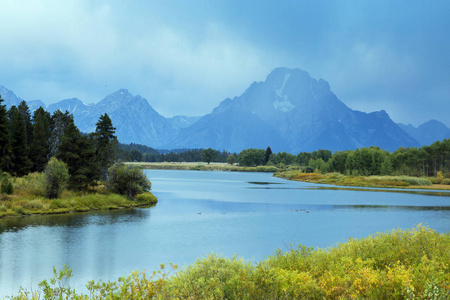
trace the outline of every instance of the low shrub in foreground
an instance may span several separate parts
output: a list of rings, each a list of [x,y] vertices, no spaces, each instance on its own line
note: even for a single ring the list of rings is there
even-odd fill
[[[199,260],[170,277],[170,272],[158,271],[149,276],[145,273],[133,272],[130,276],[120,278],[117,282],[99,283],[91,282],[87,285],[90,295],[82,295],[59,284],[71,275],[67,267],[59,273],[55,272],[55,279],[49,284],[45,281],[39,285],[44,292],[54,298],[75,299],[268,299],[448,299],[450,295],[450,233],[441,234],[420,225],[410,230],[393,230],[389,233],[380,233],[360,239],[352,239],[329,249],[313,249],[300,245],[285,252],[279,251],[264,261],[254,264],[235,257],[227,258],[211,255]],[[39,299],[38,295],[22,289],[13,299]]]

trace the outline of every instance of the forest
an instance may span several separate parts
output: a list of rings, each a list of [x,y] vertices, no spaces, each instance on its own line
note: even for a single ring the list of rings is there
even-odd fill
[[[450,140],[446,139],[442,141],[437,141],[431,145],[418,148],[400,148],[393,152],[386,151],[374,146],[367,148],[362,148],[354,150],[342,151],[338,151],[332,154],[330,150],[321,150],[310,152],[302,152],[296,155],[284,152],[275,154],[271,152],[270,147],[265,150],[261,149],[251,149],[243,150],[238,156],[238,163],[245,166],[256,165],[265,165],[281,166],[294,165],[302,167],[305,172],[312,172],[317,171],[321,173],[336,172],[347,175],[358,176],[385,175],[397,175],[420,176],[429,177],[450,176]]]
[[[237,162],[240,166],[248,167],[263,166],[274,166],[280,169],[290,166],[296,166],[300,168],[306,173],[317,172],[322,173],[337,172],[345,175],[360,176],[383,175],[403,175],[421,177],[450,177],[450,140],[446,139],[420,148],[400,148],[393,152],[381,149],[375,146],[353,150],[333,152],[321,149],[313,152],[301,152],[296,155],[285,152],[273,153],[270,147],[266,149],[244,149],[238,154],[215,150],[215,154],[210,161],[233,164]],[[205,160],[202,154],[209,149],[176,150],[160,153],[155,149],[135,144],[125,145],[121,144],[119,158],[125,161],[146,162],[200,162]]]
[[[156,203],[157,199],[150,192],[151,184],[139,166],[128,166],[117,163],[118,143],[111,120],[106,113],[100,116],[93,133],[84,134],[75,126],[73,116],[66,112],[56,111],[51,115],[41,107],[31,114],[25,101],[7,110],[0,96],[0,200],[0,217],[33,214],[60,213],[141,206]]]
[[[74,124],[73,116],[66,112],[56,111],[51,115],[41,107],[34,111],[32,115],[25,101],[21,102],[19,106],[12,106],[8,111],[0,97],[0,170],[17,177],[24,176],[32,172],[43,172],[50,159],[54,157],[62,161],[67,165],[69,176],[68,184],[71,189],[78,190],[84,190],[105,176],[108,168],[113,164],[117,156],[117,139],[114,134],[115,130],[108,115],[104,114],[99,118],[95,132],[90,134],[83,134]]]

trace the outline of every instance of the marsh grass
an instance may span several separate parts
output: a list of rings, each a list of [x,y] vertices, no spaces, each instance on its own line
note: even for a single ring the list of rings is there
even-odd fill
[[[163,264],[161,269],[150,274],[136,271],[115,281],[105,283],[92,281],[87,284],[89,295],[76,294],[74,290],[60,284],[67,277],[71,277],[71,270],[65,267],[60,273],[54,271],[56,277],[49,285],[46,281],[39,284],[47,294],[59,299],[227,299],[450,299],[450,250],[450,233],[441,234],[423,226],[419,225],[413,229],[403,230],[399,229],[384,233],[379,233],[360,239],[350,239],[346,242],[327,249],[315,249],[300,245],[290,248],[285,251],[278,250],[264,261],[254,263],[235,257],[227,258],[212,254],[198,260],[172,275],[172,270],[166,271]],[[31,297],[31,293],[22,289],[13,299],[40,299]]]
[[[393,188],[412,187],[425,187],[434,185],[429,178],[420,177],[402,176],[350,176],[337,173],[317,174],[319,173],[303,173],[299,170],[294,170],[292,171],[275,172],[274,176],[290,180],[294,180],[315,183],[327,184],[343,186],[375,187],[389,187]],[[443,185],[448,182],[444,179],[440,181]]]
[[[56,199],[47,199],[45,196],[45,179],[44,174],[38,173],[31,173],[26,176],[19,178],[12,178],[12,182],[14,187],[14,193],[11,195],[0,195],[0,217],[40,214],[57,214],[75,212],[81,212],[127,208],[153,205],[157,203],[156,197],[151,192],[141,196],[136,200],[130,200],[124,196],[112,193],[104,186],[100,185],[83,192],[77,191],[63,190],[60,197]]]

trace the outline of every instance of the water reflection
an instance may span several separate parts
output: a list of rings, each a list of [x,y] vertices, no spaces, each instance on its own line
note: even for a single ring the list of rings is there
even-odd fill
[[[0,219],[0,234],[4,232],[15,232],[32,227],[41,226],[52,227],[59,226],[57,227],[78,228],[90,224],[103,225],[107,225],[119,223],[134,222],[139,222],[149,217],[151,209],[123,209],[117,210],[96,212],[63,214],[55,215],[39,215],[16,217],[11,217]]]

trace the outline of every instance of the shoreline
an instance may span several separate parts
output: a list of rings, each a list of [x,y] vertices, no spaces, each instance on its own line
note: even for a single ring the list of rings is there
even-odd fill
[[[274,173],[273,176],[289,180],[321,184],[328,184],[343,187],[356,187],[365,188],[369,187],[374,188],[397,189],[435,190],[450,191],[450,185],[437,184],[427,185],[408,185],[397,182],[389,184],[385,184],[379,181],[377,182],[370,179],[377,178],[384,176],[358,176],[358,177],[339,174],[340,181],[332,180],[335,173],[330,173],[323,175],[319,173],[317,177],[313,176],[305,176],[305,178],[295,178],[289,173],[302,174],[316,174],[314,173],[300,173],[298,171],[281,170],[274,166],[243,167],[235,164],[231,165],[224,163],[212,163],[208,164],[204,162],[126,162],[126,164],[134,165],[138,165],[145,169],[170,170],[186,170],[209,171],[253,172],[263,172]],[[391,177],[403,177],[401,176],[388,176]]]
[[[91,194],[78,196],[64,197],[56,199],[37,198],[33,199],[16,199],[19,197],[9,197],[0,201],[0,219],[33,216],[42,216],[68,214],[75,213],[95,212],[115,210],[141,208],[146,207],[150,207],[157,204],[158,200],[152,193],[148,193],[152,195],[143,201],[129,200],[124,196],[116,194],[97,194]]]
[[[361,188],[370,188],[397,189],[403,190],[404,189],[438,191],[450,191],[450,185],[437,184],[425,185],[410,184],[402,180],[405,176],[352,176],[335,173],[320,174],[314,173],[300,173],[297,171],[281,171],[276,173],[272,176],[288,180],[319,184],[326,184],[346,188],[344,187]],[[415,177],[407,177],[420,181],[421,178]]]

